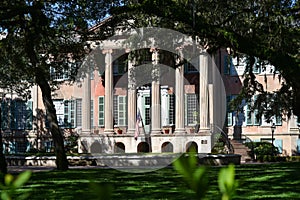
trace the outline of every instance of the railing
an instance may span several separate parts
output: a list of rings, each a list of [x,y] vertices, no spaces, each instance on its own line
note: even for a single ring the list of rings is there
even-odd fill
[[[224,129],[222,129],[216,125],[215,124],[211,124],[211,133],[214,134],[220,134],[220,137],[216,139],[220,139],[224,142],[228,149],[227,153],[230,154],[234,153],[234,149],[229,139],[227,134],[222,130]]]

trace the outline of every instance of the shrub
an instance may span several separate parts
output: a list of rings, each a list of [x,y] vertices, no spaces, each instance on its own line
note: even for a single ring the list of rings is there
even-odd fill
[[[266,142],[251,142],[244,144],[249,148],[253,147],[251,154],[255,156],[253,157],[256,157],[256,160],[262,161],[266,161],[268,162],[277,160],[273,157],[279,154],[279,152],[278,148],[272,145],[272,143]]]

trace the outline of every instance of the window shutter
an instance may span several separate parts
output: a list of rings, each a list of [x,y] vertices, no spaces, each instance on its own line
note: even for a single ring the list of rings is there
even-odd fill
[[[119,126],[123,126],[126,125],[126,96],[118,96],[118,124]]]
[[[224,58],[224,74],[230,74],[232,60],[233,59],[229,56],[231,55],[225,55]]]
[[[258,110],[254,110],[253,115],[254,125],[255,125],[259,126],[261,122],[261,119],[256,117],[258,113]]]
[[[5,100],[1,102],[1,126],[2,130],[10,129],[9,128],[9,109],[8,105],[9,106],[7,101]]]
[[[32,129],[33,115],[33,103],[32,101],[28,101],[26,104],[26,128],[27,130],[31,130]]]
[[[233,125],[232,112],[230,111],[229,104],[231,100],[231,96],[230,95],[226,97],[227,112],[227,124],[228,126],[232,126]]]
[[[82,125],[82,99],[76,99],[76,127],[81,127]]]
[[[251,120],[253,120],[251,110],[250,112],[249,105],[247,105],[246,108],[246,117],[245,115],[246,119],[246,125],[253,125],[253,121]]]
[[[91,112],[90,115],[91,113],[90,119],[91,117],[91,128],[90,126],[91,130],[94,126],[94,107],[93,102],[95,101],[91,100],[91,105],[90,103],[91,107]]]
[[[253,71],[252,69],[253,73],[257,74],[261,72],[261,67],[258,59],[256,58],[255,57],[255,62],[253,66]]]
[[[120,124],[119,123],[118,116],[118,109],[119,111],[118,104],[118,97],[119,96],[115,95],[113,97],[113,122],[114,120],[113,124],[116,125]]]
[[[16,122],[17,116],[16,101],[14,100],[11,101],[10,110],[11,115],[10,117],[11,121],[10,128],[13,130],[15,130],[17,125]]]
[[[282,118],[283,117],[279,116],[274,117],[277,119],[275,119],[275,123],[277,126],[281,126],[282,124]]]
[[[283,140],[281,139],[275,139],[274,142],[274,146],[278,148],[280,154],[281,152],[282,154],[283,148]]]
[[[169,97],[169,124],[175,124],[175,96],[174,94],[170,94]]]
[[[104,126],[104,104],[105,106],[104,96],[100,96],[99,99],[99,114],[98,125],[100,126]]]

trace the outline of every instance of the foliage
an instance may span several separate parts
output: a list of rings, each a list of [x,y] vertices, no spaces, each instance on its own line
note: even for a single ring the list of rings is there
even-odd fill
[[[173,164],[175,169],[180,173],[188,184],[189,188],[193,190],[196,193],[197,199],[205,199],[205,196],[208,190],[209,183],[208,180],[208,172],[205,167],[206,166],[197,167],[198,162],[196,154],[191,150],[188,155],[181,156],[179,159],[175,160]],[[228,168],[222,168],[219,173],[218,182],[219,188],[222,195],[222,200],[228,200],[232,198],[235,194],[238,184],[235,178],[235,169],[233,165],[229,165]]]
[[[67,137],[66,137],[65,141],[65,145],[66,151],[70,153],[74,153],[77,152],[78,141],[79,135],[74,133],[72,133],[72,134]]]
[[[206,168],[204,167],[197,168],[197,158],[195,153],[189,153],[189,156],[185,155],[176,160],[175,160],[173,164],[175,169],[180,173],[188,184],[189,188],[193,190],[196,194],[197,198],[202,199],[204,198],[206,193],[208,189],[208,180]]]
[[[266,62],[274,66],[285,80],[280,90],[274,91],[276,96],[270,110],[279,116],[277,112],[276,106],[281,106],[281,110],[286,112],[289,116],[293,113],[300,116],[300,85],[298,79],[300,75],[299,55],[300,43],[299,13],[300,7],[299,1],[289,0],[280,1],[274,0],[263,1],[241,0],[232,1],[200,0],[187,1],[173,0],[156,1],[150,0],[145,0],[141,1],[128,1],[120,7],[116,7],[112,12],[112,17],[118,18],[120,23],[133,19],[132,27],[141,27],[152,26],[168,28],[179,31],[183,33],[191,36],[211,52],[213,53],[221,47],[229,47],[233,56],[248,56],[247,60],[248,62],[244,80],[245,87],[241,94],[243,98],[248,98],[256,92],[261,93],[261,98],[266,100],[271,93],[261,89],[253,73],[253,67],[255,63],[255,59],[259,58],[260,62]],[[260,106],[259,101],[257,106]]]
[[[262,161],[274,161],[274,156],[279,154],[279,152],[278,148],[272,145],[272,143],[266,142],[252,142],[252,144],[250,143],[245,143],[246,146],[251,147],[248,145],[253,145],[253,152],[251,152],[257,160]]]
[[[228,168],[222,168],[219,173],[218,182],[220,190],[222,194],[222,200],[228,200],[232,198],[235,194],[238,184],[236,180],[235,179],[235,170],[234,165],[229,165]]]
[[[26,192],[20,195],[17,195],[16,197],[16,191],[27,183],[31,176],[31,171],[26,171],[24,172],[23,172],[16,177],[12,177],[14,176],[10,174],[6,174],[4,177],[4,185],[0,184],[1,192],[1,198],[2,200],[21,199],[26,199],[29,197],[29,193]]]
[[[25,98],[30,98],[30,90],[33,85],[38,85],[41,90],[43,102],[46,110],[49,127],[55,146],[56,160],[57,168],[63,170],[68,169],[68,164],[64,150],[62,133],[58,125],[56,113],[52,99],[53,91],[59,87],[63,82],[68,83],[72,83],[76,78],[84,76],[85,72],[78,74],[80,64],[85,56],[90,50],[88,40],[96,37],[99,39],[104,36],[101,31],[97,31],[97,35],[89,30],[90,23],[95,23],[103,20],[112,4],[112,1],[86,1],[82,0],[76,1],[10,1],[6,0],[1,2],[0,9],[0,55],[0,88],[6,92],[15,93]],[[65,80],[57,79],[56,76],[63,76]],[[107,34],[110,32],[106,29]],[[90,35],[92,33],[94,37]]]

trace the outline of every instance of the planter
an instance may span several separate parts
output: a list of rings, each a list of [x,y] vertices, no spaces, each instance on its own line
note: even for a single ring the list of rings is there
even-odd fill
[[[170,130],[171,129],[164,129],[164,133],[167,134],[169,134]]]
[[[118,134],[122,134],[122,130],[120,129],[118,129],[117,132]]]

